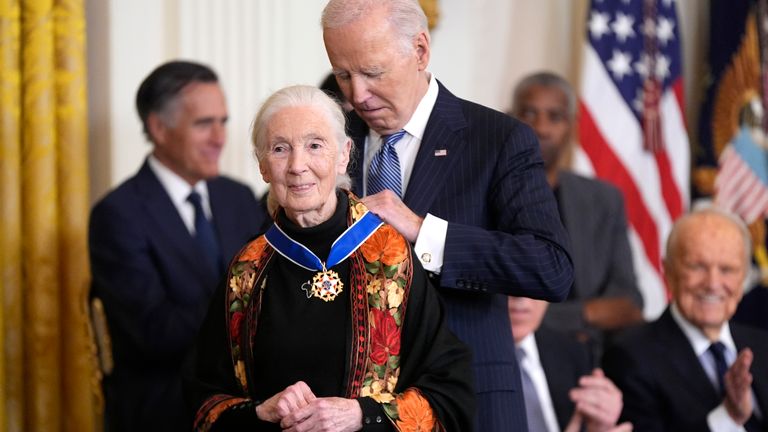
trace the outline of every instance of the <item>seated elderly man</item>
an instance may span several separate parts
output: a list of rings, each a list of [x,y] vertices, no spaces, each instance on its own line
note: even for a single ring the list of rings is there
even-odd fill
[[[636,329],[606,352],[603,360],[605,372],[624,392],[624,408],[622,418],[631,421],[638,431],[768,431],[768,333],[729,322],[743,294],[743,285],[750,254],[750,242],[746,227],[738,218],[713,207],[693,211],[676,222],[668,238],[664,265],[666,280],[673,298],[672,303],[659,319]]]
[[[544,301],[511,296],[508,301],[508,309],[521,371],[529,431],[554,432],[562,430],[568,432],[581,430],[584,425],[588,431],[632,431],[631,424],[626,423],[614,428],[622,408],[622,393],[599,369],[591,370],[586,346],[566,334],[541,325],[549,303]]]

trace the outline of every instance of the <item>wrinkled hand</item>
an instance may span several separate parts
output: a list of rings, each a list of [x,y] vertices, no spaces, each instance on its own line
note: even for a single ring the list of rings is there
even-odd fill
[[[361,198],[361,202],[371,211],[381,218],[384,222],[392,226],[406,238],[411,244],[415,243],[422,225],[423,219],[411,211],[396,194],[389,190],[383,190],[381,192]]]
[[[284,417],[279,424],[285,432],[348,432],[357,431],[362,428],[362,410],[357,400],[334,397],[316,399],[305,406]]]
[[[606,377],[601,369],[595,369],[591,375],[582,376],[579,380],[579,386],[570,390],[569,395],[575,406],[575,415],[578,414],[590,432],[602,432],[612,430],[619,418],[623,405],[621,392],[610,379]]]
[[[724,376],[725,396],[724,405],[731,418],[737,423],[741,425],[745,424],[751,415],[753,410],[751,393],[752,375],[749,370],[753,360],[753,353],[749,348],[745,348],[739,354],[735,361],[728,370]]]
[[[277,423],[290,414],[306,406],[317,398],[306,383],[299,381],[277,394],[268,399],[256,407],[256,413],[259,419],[273,423]]]

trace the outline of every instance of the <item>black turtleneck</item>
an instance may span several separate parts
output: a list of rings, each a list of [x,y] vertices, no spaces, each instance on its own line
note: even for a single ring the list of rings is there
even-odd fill
[[[349,266],[347,260],[333,267],[344,283],[343,291],[335,300],[327,302],[315,297],[308,298],[301,288],[303,284],[311,280],[317,272],[304,269],[275,252],[272,264],[268,271],[267,283],[262,300],[262,307],[255,339],[253,381],[260,384],[253,390],[257,399],[265,400],[299,380],[306,382],[317,397],[343,395],[346,363],[346,326],[349,307]],[[328,256],[332,244],[347,228],[348,197],[343,193],[337,193],[337,207],[332,216],[326,221],[314,227],[303,228],[288,219],[282,210],[278,213],[277,223],[288,236],[308,248],[324,262]]]

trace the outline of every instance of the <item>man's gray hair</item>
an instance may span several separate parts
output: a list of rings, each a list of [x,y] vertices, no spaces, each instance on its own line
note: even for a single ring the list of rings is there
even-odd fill
[[[541,71],[526,76],[518,83],[513,92],[513,96],[511,114],[518,114],[520,99],[531,87],[538,86],[549,88],[555,88],[561,90],[566,97],[567,103],[567,112],[569,120],[575,120],[577,105],[577,100],[575,92],[569,82],[560,76],[551,72]]]
[[[322,12],[321,23],[323,30],[338,28],[353,22],[375,7],[386,7],[388,12],[387,17],[391,27],[395,31],[398,38],[401,42],[401,48],[404,53],[409,53],[413,46],[413,41],[419,33],[424,32],[429,36],[428,23],[426,15],[417,0],[330,0]]]
[[[342,153],[347,142],[351,140],[345,132],[346,119],[339,104],[317,87],[305,85],[294,85],[279,90],[271,95],[263,104],[256,115],[252,123],[251,137],[256,157],[261,165],[269,147],[266,134],[268,125],[274,115],[285,108],[298,107],[310,107],[324,113],[334,133],[338,145],[337,152],[337,157]],[[337,176],[336,186],[345,189],[351,188],[351,180],[347,174]],[[351,147],[350,152],[350,165],[353,156]]]

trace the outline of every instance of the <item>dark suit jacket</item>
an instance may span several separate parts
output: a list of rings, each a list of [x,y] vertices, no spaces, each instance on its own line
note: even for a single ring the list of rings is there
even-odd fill
[[[549,306],[544,321],[550,327],[569,332],[585,331],[593,337],[601,338],[589,329],[583,319],[584,300],[602,297],[628,297],[642,309],[642,297],[637,286],[628,237],[627,222],[622,195],[618,189],[608,183],[564,171],[559,174],[559,208],[570,239],[571,254],[574,267],[574,284],[566,302]]]
[[[630,331],[613,347],[605,352],[603,362],[606,375],[613,380],[623,393],[624,407],[621,420],[632,422],[636,431],[708,431],[706,416],[723,401],[709,380],[690,343],[673,318],[668,307],[659,319]],[[754,354],[751,370],[753,377],[753,389],[764,418],[768,413],[768,333],[731,322],[730,327],[737,350],[750,347]],[[763,417],[763,430],[768,430],[768,424]]]
[[[518,430],[525,430],[525,412],[507,309],[506,294],[558,301],[565,298],[572,282],[572,265],[566,249],[567,237],[560,221],[554,197],[545,179],[538,143],[530,128],[500,112],[457,98],[440,84],[438,98],[429,118],[404,197],[405,204],[420,217],[429,213],[448,221],[444,260],[440,276],[432,275],[434,285],[441,286],[450,329],[473,349],[478,405],[478,429],[484,432]],[[364,142],[369,128],[352,112],[349,129],[359,155],[364,154]],[[356,163],[351,173],[356,193],[362,191],[361,163]],[[445,150],[445,156],[435,156],[436,150]]]
[[[559,425],[561,430],[565,429],[573,414],[575,407],[569,396],[569,391],[577,386],[580,378],[591,373],[589,354],[587,348],[576,340],[559,331],[555,331],[545,327],[540,327],[534,335],[539,353],[540,362],[545,374],[550,394]]]
[[[222,275],[213,273],[159,180],[145,162],[138,173],[111,192],[93,207],[90,220],[89,245],[93,277],[92,293],[103,301],[111,334],[115,367],[113,373],[104,379],[108,431],[191,431],[191,422],[181,394],[181,364],[197,333],[207,310],[209,301]],[[245,185],[220,177],[208,181],[211,210],[222,254],[227,261],[252,237],[258,233],[265,217],[251,190]]]

